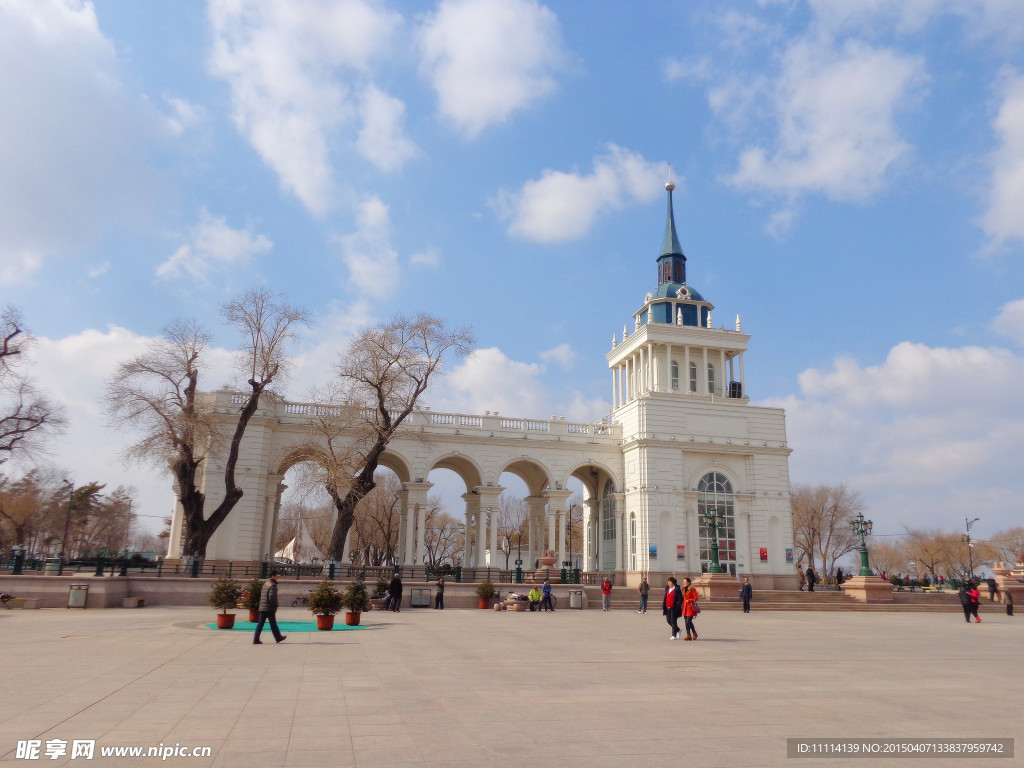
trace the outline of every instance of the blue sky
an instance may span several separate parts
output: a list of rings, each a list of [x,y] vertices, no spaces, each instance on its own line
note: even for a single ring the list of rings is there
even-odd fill
[[[793,482],[845,482],[862,493],[879,532],[900,532],[903,524],[954,529],[975,516],[981,537],[1021,523],[1024,359],[1024,12],[1015,0],[637,2],[221,0],[150,3],[0,0],[0,296],[21,308],[39,340],[35,377],[68,405],[73,426],[48,457],[79,481],[132,482],[154,516],[170,507],[165,478],[117,463],[122,436],[104,428],[97,401],[105,375],[177,317],[196,316],[217,334],[208,388],[227,382],[232,338],[218,321],[218,306],[245,288],[267,285],[308,308],[316,320],[301,340],[286,395],[298,399],[327,377],[333,359],[353,329],[399,312],[429,311],[475,329],[480,352],[455,370],[429,398],[437,409],[592,420],[607,414],[611,380],[602,356],[655,280],[669,162],[677,185],[674,208],[691,284],[716,305],[715,323],[732,325],[738,313],[752,338],[745,373],[753,401],[787,408]]]

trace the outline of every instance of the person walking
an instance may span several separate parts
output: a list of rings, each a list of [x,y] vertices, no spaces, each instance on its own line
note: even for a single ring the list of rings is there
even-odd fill
[[[393,612],[400,612],[400,608],[402,599],[403,585],[398,573],[396,573],[390,583],[388,590],[391,596],[390,610]]]
[[[841,586],[843,582],[844,578],[844,574],[840,566],[839,568],[836,569],[836,574],[835,578],[837,587]]]
[[[541,588],[542,594],[542,608],[546,611],[554,612],[554,608],[552,602],[552,589],[548,579],[545,579]]]
[[[278,606],[278,571],[270,571],[268,580],[263,585],[260,596],[258,621],[255,630],[253,644],[262,644],[260,637],[264,624],[268,622],[272,633],[277,643],[283,642],[288,637],[280,632],[276,619],[276,613]]]
[[[693,621],[694,617],[698,614],[700,610],[698,604],[699,596],[696,589],[692,585],[691,579],[684,577],[682,586],[683,604],[683,614],[686,632],[686,640],[696,640],[698,637]]]
[[[444,609],[444,597],[445,581],[443,576],[441,576],[437,579],[436,586],[435,602],[434,609]]]
[[[969,600],[969,612],[975,619],[976,623],[981,623],[980,617],[978,614],[980,603],[980,593],[977,585],[973,582],[969,582],[967,592]]]
[[[818,580],[817,576],[811,565],[808,565],[806,572],[806,580],[809,593],[814,591],[814,587]]]
[[[744,577],[744,581],[740,591],[740,595],[742,600],[744,613],[750,613],[750,603],[752,596],[752,585],[750,584],[749,577]]]
[[[610,611],[610,597],[612,589],[612,584],[609,578],[606,575],[601,585],[603,611]]]
[[[665,595],[663,599],[663,613],[671,629],[670,640],[676,640],[678,636],[679,632],[678,620],[682,614],[683,610],[683,596],[675,577],[669,577],[667,581]]]
[[[1013,608],[1014,608],[1012,592],[1008,588],[1004,592],[1004,601],[1006,609],[1006,614],[1009,616],[1013,616]]]
[[[646,577],[643,577],[638,587],[638,592],[640,597],[640,601],[637,613],[646,614],[647,610],[649,596],[650,586]]]
[[[804,572],[802,568],[797,564],[796,571],[798,576],[799,586],[799,591],[803,591],[805,586],[806,581],[806,577]]]
[[[986,581],[987,586],[989,591],[989,596],[990,602],[994,602],[995,598],[999,592],[998,586],[996,581],[994,577],[989,577]]]
[[[539,611],[542,598],[541,592],[535,584],[528,593],[529,605],[530,612]]]

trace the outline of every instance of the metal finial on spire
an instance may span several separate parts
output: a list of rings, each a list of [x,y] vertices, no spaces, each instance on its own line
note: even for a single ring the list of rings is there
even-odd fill
[[[668,165],[668,180],[665,185],[665,189],[670,192],[675,189],[675,185],[672,179],[671,164],[670,162]]]

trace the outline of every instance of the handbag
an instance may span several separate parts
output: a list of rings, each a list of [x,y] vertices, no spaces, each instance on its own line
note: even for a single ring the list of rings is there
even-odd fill
[[[693,603],[694,615],[698,615],[701,611],[701,609],[699,605],[700,604],[695,601]]]

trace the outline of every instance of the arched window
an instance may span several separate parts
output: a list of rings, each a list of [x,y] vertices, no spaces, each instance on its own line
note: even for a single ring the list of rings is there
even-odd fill
[[[674,282],[681,283],[682,281],[681,262],[678,260],[674,260]]]
[[[671,391],[679,391],[679,366],[677,361],[673,360],[671,363]]]
[[[601,530],[600,537],[601,541],[599,569],[608,571],[615,570],[616,538],[615,503],[613,498],[614,484],[610,481],[605,484],[601,501]]]
[[[704,515],[716,510],[719,520],[718,538],[719,548],[719,561],[734,577],[736,573],[736,543],[733,488],[728,478],[718,472],[712,472],[703,476],[698,484],[698,514],[700,537],[700,557],[703,572],[707,572],[712,560],[711,550],[712,544],[711,533],[704,521]]]
[[[689,391],[693,393],[697,393],[697,368],[696,363],[691,362],[689,365]]]
[[[713,365],[709,363],[707,367],[708,394],[716,394],[715,385],[715,371]]]

